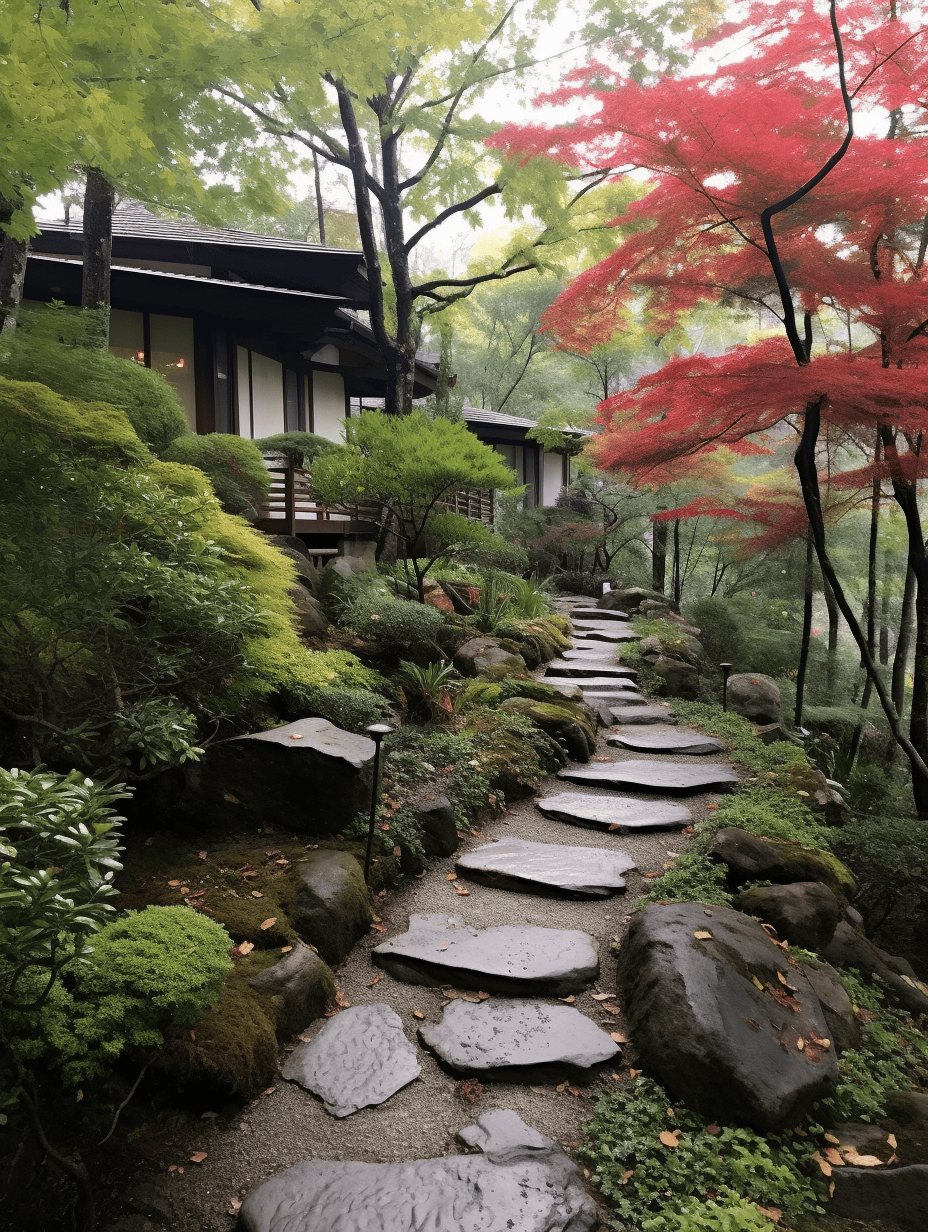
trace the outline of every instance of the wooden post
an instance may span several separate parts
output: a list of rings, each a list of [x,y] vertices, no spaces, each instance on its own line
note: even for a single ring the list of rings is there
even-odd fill
[[[285,509],[285,533],[292,536],[296,534],[296,528],[294,468],[289,465],[284,469]]]

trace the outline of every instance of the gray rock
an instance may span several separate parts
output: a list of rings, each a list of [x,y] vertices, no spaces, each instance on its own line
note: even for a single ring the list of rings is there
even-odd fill
[[[667,731],[640,731],[620,729],[607,738],[607,743],[635,752],[652,753],[669,753],[685,755],[703,755],[724,752],[726,747],[721,741],[704,735],[690,728],[679,727],[675,730]]]
[[[793,742],[789,732],[783,727],[782,723],[777,722],[758,726],[755,731],[763,744],[768,745],[779,742]]]
[[[729,909],[693,903],[650,904],[634,916],[619,952],[617,979],[630,1034],[643,1067],[655,1074],[671,1093],[692,1108],[723,1123],[744,1121],[762,1133],[776,1132],[797,1121],[816,1102],[830,1094],[838,1078],[835,1050],[814,1047],[814,1040],[830,1038],[819,1002],[805,978],[787,964],[785,955],[757,922]]]
[[[633,705],[644,707],[648,705],[649,699],[623,688],[602,686],[590,690],[585,686],[590,682],[584,682],[582,697],[585,702],[592,707],[597,706],[602,702],[632,706]]]
[[[349,596],[349,580],[357,574],[375,567],[358,557],[348,556],[337,556],[329,560],[320,572],[316,593],[326,610],[330,611]]]
[[[828,886],[842,903],[853,896],[856,886],[850,873],[836,858],[823,851],[806,848],[797,843],[766,839],[735,827],[726,827],[715,833],[709,855],[727,865],[729,885],[736,887],[750,881],[766,880],[778,885],[785,885],[797,882],[819,881]]]
[[[357,941],[369,931],[373,917],[362,869],[357,860],[346,851],[322,850],[312,854],[293,868],[291,876],[296,881],[296,897],[291,912],[293,926],[303,939],[315,946],[324,959],[331,964],[342,962]]]
[[[634,680],[627,677],[607,675],[594,674],[575,679],[571,682],[579,684],[583,691],[610,691],[617,694],[638,694],[639,687]],[[550,678],[546,676],[543,683],[555,683],[558,678],[554,677]]]
[[[287,546],[281,546],[280,549],[283,555],[287,556],[294,564],[300,584],[314,595],[318,587],[319,577],[319,571],[312,563],[305,547],[301,550]],[[294,537],[274,536],[271,540],[275,542],[284,538],[290,539],[294,542],[301,542]]]
[[[676,829],[689,825],[693,819],[690,810],[683,805],[657,801],[650,801],[616,795],[607,796],[573,792],[565,792],[536,801],[536,806],[543,815],[565,822],[593,828],[626,832],[671,829]]]
[[[651,662],[651,670],[662,679],[660,690],[664,696],[677,697],[686,700],[697,700],[699,693],[699,673],[696,667],[679,659],[666,656],[660,656]]]
[[[478,1074],[501,1081],[539,1081],[550,1072],[583,1072],[616,1056],[620,1050],[609,1034],[576,1009],[565,1005],[552,1005],[539,1000],[493,998],[475,1005],[457,999],[447,1006],[440,1024],[419,1027],[420,1040],[454,1070]]]
[[[604,594],[597,602],[597,608],[612,610],[619,610],[624,607],[630,612],[636,612],[644,601],[654,601],[660,606],[672,609],[676,606],[671,599],[657,591],[645,588],[634,587],[623,589],[614,589]]]
[[[123,1201],[128,1210],[139,1216],[151,1219],[160,1225],[171,1226],[176,1218],[177,1213],[173,1196],[167,1188],[163,1179],[159,1177],[150,1177],[132,1186],[125,1194]]]
[[[855,931],[864,932],[864,922],[862,914],[852,906],[848,905],[843,909],[842,918],[853,927]]]
[[[448,857],[457,850],[460,840],[457,827],[454,807],[445,795],[435,797],[415,800],[411,807],[419,827],[424,854],[428,856]]]
[[[387,1005],[376,1003],[345,1009],[329,1021],[312,1041],[300,1045],[289,1057],[282,1070],[283,1078],[297,1082],[321,1098],[327,1112],[336,1117],[346,1117],[364,1107],[381,1104],[419,1075],[421,1071],[414,1047],[405,1036],[400,1017]]]
[[[494,843],[489,843],[458,857],[455,867],[457,871],[473,880],[505,889],[580,898],[604,898],[625,889],[624,873],[636,866],[625,853],[593,848],[534,842],[508,837]]]
[[[599,962],[594,942],[588,934],[579,931],[526,926],[495,926],[479,930],[465,926],[460,919],[439,914],[411,915],[408,932],[378,945],[372,952],[373,962],[404,982],[437,987],[449,982],[461,987],[515,995],[532,994],[562,996],[584,990],[598,978]]]
[[[551,677],[608,677],[632,679],[637,676],[637,670],[627,667],[622,667],[611,664],[605,660],[589,663],[557,659],[549,662],[545,670],[544,676],[546,680]]]
[[[302,636],[311,637],[319,637],[324,636],[328,628],[329,622],[324,613],[321,605],[303,585],[297,585],[289,589],[288,594],[293,604],[294,615],[293,619],[298,631]]]
[[[594,767],[566,768],[558,772],[557,777],[571,782],[636,791],[656,791],[674,795],[711,791],[725,791],[740,781],[729,766],[712,764],[708,766],[654,761],[624,760],[616,762],[599,764]]]
[[[660,706],[644,705],[640,706],[614,705],[610,707],[610,722],[624,725],[637,724],[660,724],[675,725],[679,722],[668,710]]]
[[[767,675],[755,673],[740,673],[730,676],[728,684],[728,706],[730,710],[761,726],[778,723],[781,717],[779,688],[774,679]]]
[[[324,1014],[328,1005],[335,995],[337,986],[331,971],[315,951],[298,941],[291,951],[273,965],[248,981],[252,986],[274,997],[275,1025],[277,1037],[282,1040],[304,1029],[310,1022]]]
[[[823,950],[823,955],[832,965],[842,968],[856,969],[869,982],[875,977],[885,985],[888,996],[914,1017],[928,1014],[928,986],[917,979],[914,971],[906,960],[887,954],[842,920],[838,925],[831,943]]]
[[[835,1169],[832,1175],[834,1194],[827,1208],[828,1213],[861,1221],[880,1220],[892,1227],[919,1232],[923,1232],[928,1204],[928,1165],[917,1164],[903,1167],[884,1169],[847,1166]]]
[[[583,700],[583,692],[579,683],[573,680],[557,678],[544,679],[545,684],[557,690],[566,698],[573,700]]]
[[[582,633],[584,639],[591,642],[621,643],[634,641],[638,640],[639,635],[629,626],[618,624],[610,625],[607,621],[595,625],[578,623],[574,626],[578,633]]]
[[[829,1035],[839,1055],[845,1050],[858,1048],[862,1040],[862,1031],[846,989],[833,967],[826,963],[816,966],[807,962],[803,967],[803,973],[819,1000],[828,1027]]]
[[[902,1126],[909,1127],[916,1131],[923,1131],[928,1130],[928,1094],[914,1091],[898,1091],[891,1094],[887,1100],[887,1112],[889,1117]]]
[[[792,945],[812,951],[821,951],[828,945],[833,936],[841,915],[841,908],[833,892],[820,882],[812,881],[750,889],[734,903],[738,910],[757,917],[775,928],[780,938]]]
[[[570,615],[574,620],[582,620],[587,619],[599,622],[605,620],[628,621],[628,615],[624,612],[614,609],[579,605],[572,608]]]
[[[298,1164],[254,1189],[244,1202],[238,1219],[244,1232],[423,1232],[555,1232],[591,1232],[598,1224],[597,1210],[584,1191],[581,1172],[553,1142],[530,1129],[513,1112],[495,1110],[480,1115],[476,1125],[461,1131],[459,1139],[483,1153],[389,1164],[311,1160]]]
[[[666,656],[671,658],[680,659],[695,666],[704,658],[705,652],[701,643],[695,638],[683,632],[674,633],[673,639],[655,636],[650,636],[642,639],[639,646],[645,658]]]
[[[322,718],[306,718],[270,730],[211,744],[200,761],[187,763],[176,772],[182,781],[179,787],[174,779],[170,799],[164,803],[178,819],[199,827],[212,824],[235,828],[277,826],[289,831],[316,836],[337,834],[369,805],[374,744],[369,738],[344,731]]]
[[[521,656],[506,650],[490,637],[474,637],[459,646],[454,656],[454,666],[463,675],[471,677],[478,676],[492,667],[501,666],[524,670],[525,662]]]

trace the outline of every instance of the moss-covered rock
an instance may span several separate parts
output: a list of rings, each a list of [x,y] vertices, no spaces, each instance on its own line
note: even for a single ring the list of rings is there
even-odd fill
[[[327,962],[338,963],[344,960],[356,942],[367,933],[373,920],[369,894],[359,862],[347,852],[332,850],[319,850],[297,864],[288,877],[286,905],[293,926],[304,940],[313,945]]]
[[[534,701],[559,705],[566,701],[562,690],[528,676],[523,677],[514,675],[495,680],[481,678],[469,683],[458,692],[456,699],[456,709],[463,712],[476,706],[496,707],[509,698],[527,698]]]
[[[751,881],[766,880],[778,885],[800,882],[820,882],[827,886],[842,904],[848,903],[856,892],[856,884],[850,871],[833,855],[823,850],[806,848],[795,842],[770,840],[733,827],[726,827],[716,833],[710,851],[711,857],[725,864],[728,870],[728,880],[735,887]]]
[[[512,697],[500,703],[500,710],[521,714],[564,747],[571,760],[586,762],[593,754],[596,744],[595,728],[589,717],[589,711],[585,705],[560,698],[556,704],[550,701],[539,701],[525,697]]]
[[[271,997],[277,1040],[281,1041],[304,1029],[309,1023],[323,1015],[336,996],[337,984],[329,968],[311,947],[297,943],[266,969],[249,978],[250,987]]]

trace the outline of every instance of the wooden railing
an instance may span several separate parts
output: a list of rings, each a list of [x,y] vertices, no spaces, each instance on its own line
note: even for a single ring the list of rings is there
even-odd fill
[[[271,488],[256,525],[260,530],[273,534],[336,534],[358,529],[359,522],[367,529],[380,524],[381,506],[370,502],[347,506],[330,506],[316,498],[311,489],[309,472],[305,468],[280,465],[268,465]],[[441,504],[448,511],[461,514],[470,520],[492,523],[494,516],[494,492],[486,490],[452,492]]]

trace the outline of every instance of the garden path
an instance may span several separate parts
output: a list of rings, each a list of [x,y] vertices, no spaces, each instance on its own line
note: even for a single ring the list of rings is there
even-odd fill
[[[320,1101],[301,1086],[281,1079],[241,1113],[206,1118],[190,1129],[187,1148],[208,1153],[202,1165],[192,1166],[183,1158],[163,1163],[186,1163],[184,1174],[173,1172],[178,1207],[188,1212],[184,1231],[230,1228],[232,1208],[251,1190],[305,1159],[391,1163],[462,1154],[454,1136],[489,1109],[508,1108],[571,1155],[575,1153],[594,1098],[594,1088],[547,1077],[521,1082],[483,1080],[482,1084],[441,1067],[433,1054],[416,1040],[418,1027],[437,1028],[448,1000],[439,989],[405,983],[373,964],[372,951],[385,940],[404,934],[413,915],[438,913],[456,917],[475,930],[509,925],[581,931],[592,936],[600,956],[600,976],[588,990],[574,993],[573,1007],[607,1033],[622,1032],[622,1019],[615,999],[615,960],[611,948],[622,936],[635,902],[644,889],[646,875],[659,872],[684,850],[688,839],[679,829],[622,833],[570,824],[544,814],[527,799],[464,840],[463,853],[503,838],[625,853],[635,866],[625,874],[627,892],[610,898],[557,898],[450,878],[457,857],[432,862],[426,873],[387,895],[377,908],[384,931],[360,942],[336,975],[350,1006],[387,1005],[399,1016],[407,1039],[415,1042],[421,1075],[382,1103],[339,1119],[328,1114]],[[723,752],[687,757],[627,750],[607,744],[610,729],[601,729],[592,766],[628,761],[728,766]],[[623,793],[641,806],[651,801],[688,807],[697,824],[719,797],[703,791],[672,801],[659,793]],[[552,777],[541,786],[540,798],[577,792],[591,802],[607,802],[616,792],[593,784],[580,787]],[[621,659],[621,643],[586,640],[582,626],[575,629],[575,644],[613,663]],[[613,704],[608,686],[598,685],[591,705]],[[590,602],[564,597],[556,605],[565,614]],[[620,1054],[605,1065],[604,1078],[628,1064]],[[328,1022],[313,1022],[302,1038],[312,1041]],[[636,704],[624,680],[620,704]]]

